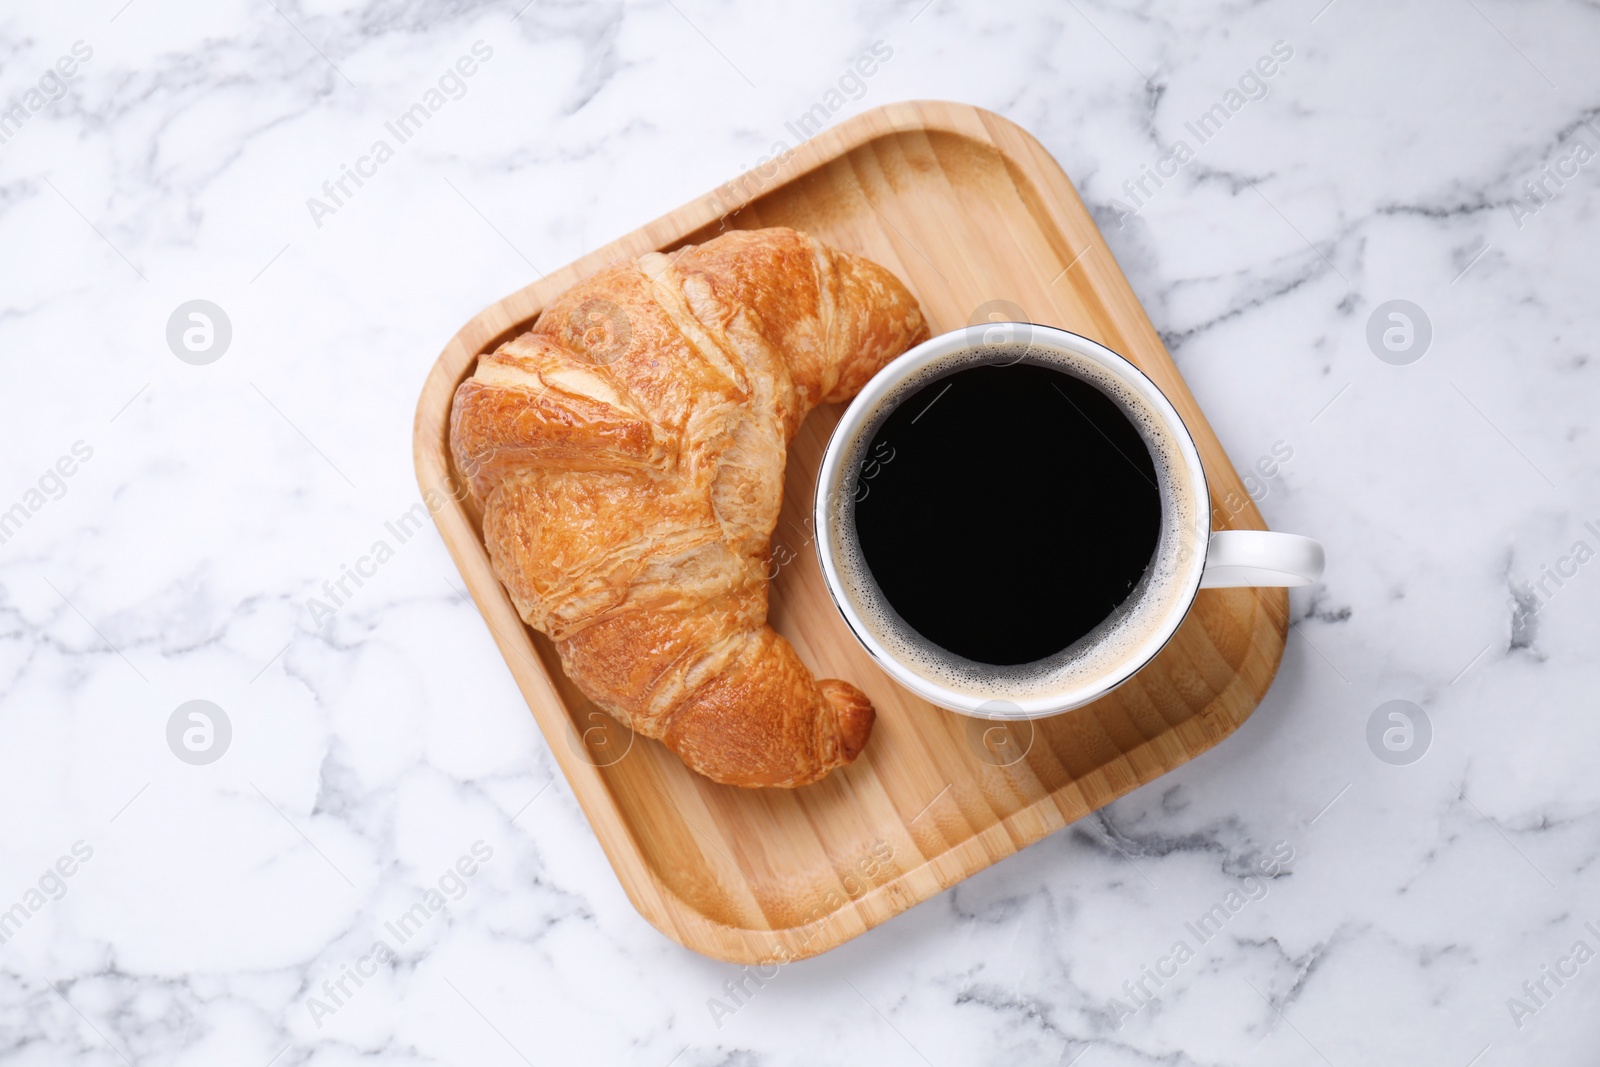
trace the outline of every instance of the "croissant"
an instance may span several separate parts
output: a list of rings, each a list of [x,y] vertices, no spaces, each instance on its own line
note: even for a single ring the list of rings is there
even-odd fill
[[[613,264],[554,299],[531,329],[484,356],[454,396],[450,432],[453,457],[483,515],[483,533],[493,567],[525,622],[553,639],[566,674],[595,703],[634,731],[662,741],[693,770],[717,782],[747,787],[804,785],[853,760],[868,740],[875,714],[867,696],[846,681],[816,680],[787,641],[767,625],[768,544],[780,511],[787,443],[816,404],[850,399],[884,364],[929,333],[915,299],[890,271],[789,228],[731,232],[668,256],[657,253]]]

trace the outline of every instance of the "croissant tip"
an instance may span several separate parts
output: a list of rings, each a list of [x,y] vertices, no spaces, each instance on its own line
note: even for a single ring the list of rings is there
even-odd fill
[[[829,703],[836,711],[838,718],[841,754],[845,763],[853,762],[864,748],[870,738],[875,718],[875,711],[869,698],[852,684],[836,679],[826,679],[818,683]]]

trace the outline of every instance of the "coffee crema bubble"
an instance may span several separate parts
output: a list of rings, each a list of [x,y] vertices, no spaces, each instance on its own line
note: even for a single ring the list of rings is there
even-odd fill
[[[823,532],[855,614],[889,655],[928,682],[979,700],[1027,700],[1053,697],[1135,669],[1190,601],[1207,530],[1203,482],[1195,486],[1176,428],[1127,380],[1087,355],[1031,344],[981,346],[937,361],[897,384],[868,410],[843,456],[831,528]],[[1047,451],[1074,442],[1083,456]],[[952,462],[962,448],[972,450],[972,463]],[[1062,490],[1061,522],[1049,517]],[[1004,449],[1021,445],[1026,454],[1008,456]],[[919,447],[930,466],[918,472]],[[1038,493],[1024,491],[1037,472]]]

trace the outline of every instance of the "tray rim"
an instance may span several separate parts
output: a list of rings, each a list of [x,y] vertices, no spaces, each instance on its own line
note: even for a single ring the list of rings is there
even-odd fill
[[[1062,204],[1085,210],[1066,172],[1027,130],[996,113],[963,103],[922,100],[881,105],[844,121],[795,147],[770,178],[752,169],[511,293],[480,311],[452,336],[424,379],[413,423],[413,460],[428,511],[508,667],[515,656],[536,668],[529,683],[513,668],[514,679],[630,902],[649,923],[683,947],[729,963],[758,964],[806,958],[838,946],[1195,758],[1233,733],[1254,712],[1262,697],[1229,711],[1229,693],[1244,680],[1241,672],[1194,715],[1065,785],[998,819],[994,825],[906,868],[895,857],[896,876],[846,900],[820,917],[787,927],[753,928],[724,923],[698,910],[659,878],[634,839],[635,831],[597,769],[554,741],[570,714],[525,625],[497,580],[484,589],[470,577],[464,556],[473,552],[487,569],[487,553],[474,523],[458,497],[448,456],[449,398],[478,357],[529,325],[549,299],[613,260],[668,248],[766,195],[874,141],[910,132],[940,132],[983,143],[1032,186],[1058,240],[1066,241]],[[1130,784],[1104,781],[1096,791],[1085,790],[1119,764],[1131,765],[1171,738],[1182,742],[1184,758]],[[1263,695],[1277,672],[1287,634],[1286,600],[1282,591],[1258,591],[1258,601],[1282,601],[1271,615],[1282,639],[1270,642]],[[1132,302],[1124,311],[1172,359],[1117,266],[1114,270]],[[1161,385],[1188,422],[1200,409],[1172,364],[1182,397]],[[1234,527],[1267,528],[1249,500],[1229,523]],[[1040,833],[1012,825],[1024,816],[1046,824]],[[721,199],[728,188],[741,191],[733,203]],[[1091,791],[1108,797],[1097,804],[1086,799]],[[952,877],[940,872],[956,864]]]

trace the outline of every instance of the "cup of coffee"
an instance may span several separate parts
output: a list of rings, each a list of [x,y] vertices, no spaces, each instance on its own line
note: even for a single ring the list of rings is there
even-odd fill
[[[834,603],[863,646],[893,678],[926,700],[955,711],[987,718],[1036,718],[1080,707],[1123,683],[1153,658],[1175,633],[1202,587],[1309,585],[1323,572],[1323,546],[1309,538],[1272,531],[1212,531],[1210,493],[1197,449],[1177,410],[1148,377],[1124,358],[1090,339],[1035,323],[1006,323],[947,333],[916,347],[887,366],[855,397],[832,435],[819,473],[814,519],[822,571]]]

